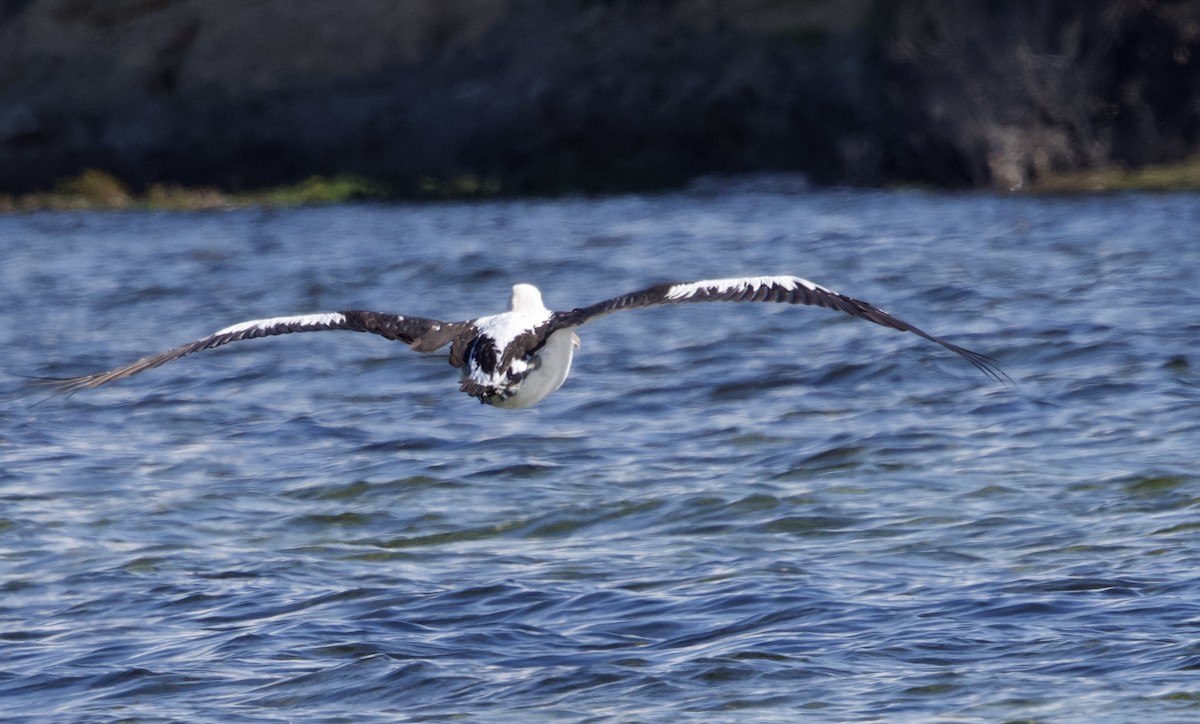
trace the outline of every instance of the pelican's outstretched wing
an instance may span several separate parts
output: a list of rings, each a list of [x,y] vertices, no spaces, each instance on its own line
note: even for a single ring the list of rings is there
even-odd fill
[[[292,333],[332,330],[344,330],[375,333],[389,339],[405,342],[417,351],[426,352],[435,350],[452,340],[465,323],[445,322],[424,318],[357,310],[278,317],[244,322],[227,327],[201,339],[111,370],[78,377],[44,380],[59,393],[71,394],[80,390],[106,384],[158,366],[193,353],[241,340]]]
[[[669,304],[722,301],[735,302],[769,302],[812,305],[829,308],[891,328],[912,333],[938,344],[961,356],[977,368],[1003,385],[1011,381],[990,358],[951,343],[930,334],[867,303],[836,292],[799,277],[791,276],[760,276],[660,284],[567,312],[557,312],[551,322],[553,329],[575,327],[618,310]]]

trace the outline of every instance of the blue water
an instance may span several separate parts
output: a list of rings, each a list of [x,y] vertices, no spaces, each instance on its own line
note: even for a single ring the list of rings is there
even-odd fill
[[[683,193],[653,196],[204,212],[46,213],[0,217],[0,368],[25,375],[73,375],[116,366],[246,319],[353,307],[455,319],[503,309],[512,282],[538,283],[550,307],[567,309],[662,280],[793,272],[862,299],[997,360],[1016,383],[1003,388],[935,344],[818,309],[765,305],[697,305],[614,314],[584,328],[573,374],[562,389],[532,410],[493,410],[461,394],[444,355],[423,356],[373,335],[328,332],[250,341],[190,357],[106,388],[49,400],[13,375],[0,385],[0,708],[8,720],[369,721],[444,720],[796,721],[1195,720],[1200,704],[1200,196],[1185,194],[1045,198],[894,192],[807,191],[784,182],[712,182]]]

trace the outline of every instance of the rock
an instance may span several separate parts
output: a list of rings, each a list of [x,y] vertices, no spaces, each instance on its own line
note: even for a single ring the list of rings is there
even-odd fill
[[[1048,173],[1112,164],[1153,163],[1195,153],[1200,119],[1197,64],[1200,3],[1051,2],[963,3],[917,0],[878,4],[865,0],[430,0],[330,2],[313,0],[11,0],[0,4],[0,192],[45,190],[87,168],[103,169],[137,191],[161,183],[243,189],[293,182],[314,175],[355,174],[385,183],[399,195],[477,178],[466,186],[514,192],[598,191],[655,188],[707,174],[799,170],[824,183],[884,184],[896,182],[1019,188]]]

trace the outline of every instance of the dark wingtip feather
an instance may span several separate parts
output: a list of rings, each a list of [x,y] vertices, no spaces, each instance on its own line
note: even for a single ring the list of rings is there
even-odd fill
[[[30,407],[36,407],[56,397],[64,395],[68,398],[88,385],[79,383],[85,378],[70,378],[28,375],[5,370],[6,374],[23,379],[26,387],[49,391],[49,395],[33,403]]]
[[[997,383],[1005,387],[1011,387],[1016,384],[1012,379],[998,364],[993,358],[944,341],[945,340],[937,340],[948,349],[954,352],[966,360]]]
[[[64,395],[68,397],[84,389],[97,386],[100,382],[94,381],[103,374],[95,374],[78,377],[49,377],[25,375],[18,375],[26,380],[29,385],[49,390],[52,395]]]

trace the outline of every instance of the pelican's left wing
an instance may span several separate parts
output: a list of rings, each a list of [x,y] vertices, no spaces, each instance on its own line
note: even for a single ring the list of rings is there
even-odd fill
[[[704,302],[768,302],[811,305],[829,308],[891,328],[912,333],[938,344],[961,356],[977,368],[1003,385],[1009,379],[990,358],[946,341],[867,303],[836,292],[797,276],[759,276],[749,277],[663,283],[570,311],[556,313],[551,321],[553,328],[575,327],[615,311],[669,304]]]
[[[437,320],[358,310],[289,316],[247,321],[227,327],[199,340],[185,344],[112,370],[71,378],[51,378],[43,380],[59,393],[72,394],[83,389],[95,387],[127,377],[199,351],[214,348],[236,341],[292,333],[333,330],[343,330],[374,333],[389,339],[405,342],[417,351],[426,352],[435,350],[451,341],[464,325],[459,322],[444,322]]]

